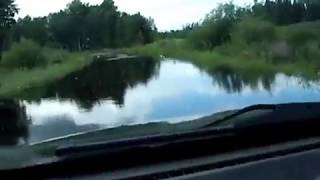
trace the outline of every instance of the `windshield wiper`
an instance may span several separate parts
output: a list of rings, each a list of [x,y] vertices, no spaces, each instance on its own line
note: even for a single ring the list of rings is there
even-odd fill
[[[260,105],[255,105],[243,108],[243,109],[236,111],[236,112],[226,116],[221,119],[219,119],[202,127],[203,128],[205,128],[217,126],[231,119],[235,118],[244,114],[250,112],[258,110],[275,110],[277,106],[275,105],[269,104],[271,105],[263,104],[258,104]]]
[[[164,134],[117,140],[103,143],[99,143],[80,145],[75,145],[58,148],[56,152],[57,156],[65,156],[75,154],[93,152],[101,150],[116,151],[120,149],[146,145],[157,145],[165,143],[171,143],[182,142],[190,140],[205,138],[218,138],[237,135],[238,132],[248,131],[247,133],[253,132],[253,129],[267,128],[281,128],[283,125],[288,126],[293,126],[298,124],[298,126],[303,123],[307,124],[310,123],[320,123],[320,103],[293,103],[291,104],[267,105],[255,105],[247,107],[223,118],[215,121],[197,129],[185,132],[177,132],[170,134]],[[240,117],[246,113],[255,111],[257,110],[267,110],[268,113],[264,113],[257,116],[250,117],[246,117],[245,120],[239,121],[239,122],[232,119]],[[226,125],[220,127],[221,123],[225,123]],[[233,121],[229,123],[228,121]]]
[[[270,104],[271,105],[266,104],[256,105],[250,106],[237,111],[236,112],[221,119],[217,120],[200,128],[209,128],[218,127],[222,125],[227,125],[231,126],[235,128],[254,127],[259,126],[279,124],[288,123],[292,123],[298,121],[300,122],[320,119],[320,103],[292,103],[288,104],[280,104],[276,105]],[[240,121],[234,120],[240,117],[247,113],[254,112],[257,111],[266,111],[266,113],[260,114],[250,117],[245,117]]]
[[[169,134],[163,134],[151,136],[140,137],[128,139],[112,141],[110,142],[70,146],[58,148],[55,153],[59,156],[65,156],[84,153],[88,153],[100,151],[109,152],[113,152],[125,149],[144,146],[152,146],[166,144],[178,143],[202,139],[219,138],[223,138],[233,136],[237,136],[240,134],[252,134],[256,133],[263,135],[265,135],[260,133],[267,133],[262,130],[268,130],[275,129],[279,131],[279,133],[287,131],[290,133],[290,127],[294,132],[303,125],[315,124],[320,123],[320,103],[294,103],[290,104],[268,105],[258,105],[250,106],[240,110],[235,113],[195,130],[185,132],[181,132]],[[232,120],[235,118],[249,112],[255,111],[258,110],[268,110],[268,112],[257,116],[247,117],[243,120],[238,122]],[[230,120],[233,122],[225,126],[218,126],[222,123],[225,123]],[[302,130],[301,129],[300,134],[307,133]],[[256,132],[258,129],[263,131],[259,132]],[[305,127],[307,128],[313,128],[312,127]]]

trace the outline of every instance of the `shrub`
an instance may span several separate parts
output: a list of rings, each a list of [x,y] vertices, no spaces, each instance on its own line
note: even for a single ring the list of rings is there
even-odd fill
[[[60,49],[56,49],[52,48],[44,47],[42,51],[44,56],[45,56],[46,62],[49,64],[57,64],[61,63],[67,58],[68,54],[68,52],[64,50]]]
[[[230,21],[226,19],[222,19],[212,22],[208,22],[204,24],[196,29],[190,34],[189,41],[191,43],[196,47],[194,48],[203,49],[212,49],[225,43],[229,41],[230,39],[230,32],[232,28],[233,23]]]
[[[286,40],[292,48],[293,49],[293,53],[296,59],[303,60],[308,60],[317,59],[318,56],[319,58],[319,50],[320,50],[318,45],[319,43],[319,36],[315,28],[288,28],[286,29],[285,30],[286,36]]]
[[[262,20],[258,18],[244,18],[243,20],[236,25],[232,34],[232,39],[236,41],[243,41],[247,43],[247,44],[256,43],[267,42],[271,42],[275,40],[276,38],[276,29],[274,25],[270,22]]]
[[[6,52],[4,52],[1,63],[2,65],[13,68],[33,68],[37,66],[42,66],[46,64],[46,59],[40,46],[31,40],[22,39],[21,41],[12,45],[11,49]]]
[[[306,28],[304,29],[295,29],[290,31],[289,29],[288,32],[287,39],[290,44],[296,48],[297,47],[302,46],[300,45],[305,45],[310,42],[316,40],[318,36],[316,32],[315,32],[311,29]]]

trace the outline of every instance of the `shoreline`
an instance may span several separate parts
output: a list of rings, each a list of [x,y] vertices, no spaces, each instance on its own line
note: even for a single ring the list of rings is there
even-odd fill
[[[166,40],[162,40],[143,46],[138,46],[130,48],[124,49],[123,52],[130,54],[135,54],[141,56],[147,56],[159,59],[162,57],[167,57],[181,59],[179,60],[189,62],[209,72],[223,70],[228,70],[233,71],[240,74],[268,74],[283,73],[290,76],[291,75],[299,76],[308,80],[316,80],[320,79],[320,66],[314,62],[301,62],[303,61],[295,62],[284,62],[274,63],[269,60],[265,58],[256,56],[254,57],[247,57],[241,54],[226,55],[214,50],[210,51],[202,51],[193,49],[189,47],[186,47],[183,39],[168,39]]]

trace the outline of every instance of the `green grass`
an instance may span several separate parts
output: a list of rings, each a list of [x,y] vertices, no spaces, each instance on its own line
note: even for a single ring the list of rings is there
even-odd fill
[[[136,54],[158,58],[162,55],[171,58],[177,58],[184,61],[188,61],[210,72],[217,70],[226,69],[246,76],[264,74],[273,74],[280,72],[290,75],[294,75],[309,79],[319,79],[320,65],[320,36],[318,32],[320,25],[320,21],[307,22],[295,24],[287,26],[277,26],[271,23],[255,18],[245,18],[233,27],[231,39],[225,42],[221,45],[215,47],[209,50],[199,49],[198,45],[208,44],[209,39],[205,36],[200,36],[196,39],[188,37],[185,40],[181,39],[165,39],[143,46],[137,46],[124,50],[129,53]],[[205,31],[210,35],[211,31]],[[191,33],[195,33],[200,32],[196,31]]]
[[[298,61],[292,62],[285,62],[274,64],[269,60],[263,57],[260,57],[252,53],[245,54],[239,53],[234,54],[230,53],[222,53],[217,50],[208,51],[198,50],[191,48],[186,40],[176,39],[172,39],[170,40],[162,40],[143,46],[138,46],[130,48],[123,50],[127,53],[136,54],[144,56],[150,56],[158,59],[161,55],[167,57],[173,58],[177,58],[181,60],[190,62],[204,70],[213,71],[216,69],[227,68],[231,69],[236,72],[243,74],[254,74],[273,73],[280,72],[284,73],[288,75],[295,75],[304,77],[310,79],[317,79],[319,70],[319,63],[315,62]]]
[[[31,69],[23,68],[11,68],[5,67],[0,65],[0,97],[9,98],[14,98],[18,97],[20,93],[29,88],[47,85],[45,84],[51,83],[73,72],[82,68],[91,62],[90,57],[87,53],[70,53],[62,50],[46,49],[45,48],[44,53],[48,62],[46,66],[36,67]]]

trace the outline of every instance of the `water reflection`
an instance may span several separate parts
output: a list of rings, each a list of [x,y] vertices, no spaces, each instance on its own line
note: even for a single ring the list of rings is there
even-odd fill
[[[70,75],[40,90],[33,89],[28,91],[37,92],[41,92],[40,98],[53,98],[58,97],[62,99],[70,99],[77,102],[81,108],[89,110],[96,104],[103,100],[111,100],[118,105],[123,105],[124,101],[124,97],[126,90],[140,84],[145,84],[149,81],[151,77],[155,76],[159,67],[158,62],[151,59],[145,58],[146,59],[132,60],[123,60],[106,62],[102,60],[93,62],[92,65]]]
[[[24,101],[27,113],[33,119],[29,129],[29,142],[36,142],[65,135],[102,128],[162,121],[176,122],[193,119],[202,116],[225,110],[234,109],[258,103],[279,103],[320,101],[319,82],[307,81],[297,77],[271,73],[265,74],[258,72],[238,72],[226,67],[220,67],[213,70],[203,70],[191,64],[173,60],[158,62],[146,59],[107,62],[103,61],[96,62],[88,67],[44,88],[34,89],[26,93],[30,101]]]
[[[220,66],[217,68],[212,69],[214,70],[209,70],[208,72],[213,78],[214,84],[217,84],[229,93],[238,93],[242,92],[245,87],[249,87],[252,89],[262,89],[271,92],[272,90],[272,85],[273,85],[276,78],[276,74],[274,73],[264,73],[253,71],[249,72],[251,71],[241,73],[237,72],[233,69],[227,66]]]
[[[29,135],[29,126],[31,121],[27,118],[26,109],[26,107],[20,103],[17,102],[12,100],[0,100],[0,146],[16,145],[18,144],[25,143],[28,141]]]

